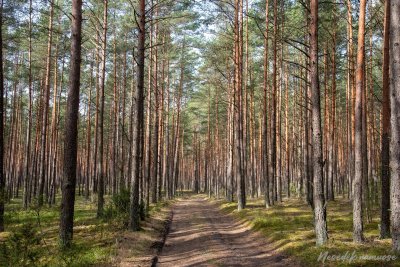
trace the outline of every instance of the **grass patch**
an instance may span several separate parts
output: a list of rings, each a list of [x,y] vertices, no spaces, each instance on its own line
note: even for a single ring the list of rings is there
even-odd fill
[[[352,210],[351,201],[344,199],[340,199],[328,203],[327,208],[327,219],[329,240],[326,245],[319,247],[315,247],[315,239],[312,209],[300,200],[296,199],[290,199],[276,205],[268,209],[264,209],[263,200],[258,199],[248,201],[248,207],[238,213],[236,203],[231,203],[221,202],[220,206],[222,210],[250,223],[253,229],[261,232],[271,243],[276,250],[292,257],[297,260],[304,266],[309,266],[322,265],[322,262],[318,262],[318,258],[321,253],[327,252],[331,255],[344,255],[347,251],[350,255],[354,252],[357,258],[351,261],[325,261],[325,266],[400,266],[400,256],[397,254],[397,260],[388,262],[377,261],[358,257],[364,255],[371,255],[375,256],[388,255],[395,255],[391,248],[391,240],[387,239],[383,240],[379,239],[379,209],[372,210],[372,222],[364,222],[364,233],[366,238],[366,242],[362,244],[356,244],[352,242]]]
[[[126,232],[126,215],[120,216],[122,207],[117,205],[113,208],[111,207],[113,202],[110,197],[106,197],[106,206],[105,213],[109,212],[108,216],[100,219],[96,218],[97,205],[77,195],[75,204],[73,244],[71,248],[61,250],[59,246],[59,223],[60,209],[58,205],[53,207],[44,206],[40,210],[34,207],[27,210],[22,209],[22,199],[13,199],[6,207],[5,220],[6,232],[0,234],[0,266],[95,266],[112,266],[118,253],[118,240],[121,240]],[[151,207],[150,216],[146,221],[150,221],[160,209],[169,203],[160,203]],[[142,234],[146,239],[147,231],[142,231],[138,233],[132,233],[134,237]],[[140,255],[141,250],[132,248],[132,255]],[[59,198],[56,203],[61,203]],[[148,222],[143,222],[144,226]],[[113,209],[111,213],[109,209]]]

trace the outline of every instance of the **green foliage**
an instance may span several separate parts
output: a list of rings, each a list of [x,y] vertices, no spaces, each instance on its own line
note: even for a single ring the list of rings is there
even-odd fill
[[[104,219],[109,221],[113,219],[117,219],[117,220],[122,222],[124,226],[127,226],[129,221],[129,216],[130,198],[130,194],[129,190],[126,189],[122,189],[119,193],[112,196],[111,201],[105,208],[103,217]]]
[[[82,266],[89,266],[94,264],[92,263],[100,262],[106,260],[110,256],[109,251],[105,250],[101,247],[93,248],[89,250],[85,253],[82,253],[82,250],[88,249],[86,247],[78,244],[73,243],[71,247],[65,248],[59,251],[58,257],[60,264],[58,265],[63,266],[72,267],[77,266],[75,267]]]
[[[1,265],[10,266],[36,266],[40,255],[41,249],[38,245],[41,243],[42,239],[34,225],[30,223],[25,223],[8,237],[6,241],[0,244],[0,261]]]
[[[73,245],[69,248],[60,249],[59,244],[59,217],[60,213],[59,206],[50,207],[44,206],[39,210],[35,204],[31,205],[27,211],[22,208],[22,198],[13,199],[7,204],[5,216],[7,233],[0,233],[0,266],[53,266],[57,267],[84,266],[90,266],[108,263],[115,250],[115,237],[119,230],[115,226],[115,222],[119,222],[116,218],[112,223],[96,218],[96,211],[97,205],[86,200],[82,196],[77,196],[75,206]],[[26,252],[23,256],[24,246]],[[56,202],[60,201],[59,195]]]
[[[118,213],[129,213],[130,201],[130,193],[128,189],[122,189],[120,193],[119,194],[115,194],[112,198],[112,201]]]
[[[391,248],[390,239],[382,240],[379,237],[379,232],[378,228],[379,220],[379,214],[378,210],[372,210],[372,221],[365,224],[364,231],[367,241],[363,244],[355,244],[352,240],[352,208],[351,204],[348,200],[338,198],[336,201],[328,203],[327,209],[329,236],[329,240],[326,245],[319,247],[315,247],[315,237],[313,221],[313,214],[311,208],[301,201],[292,199],[285,201],[267,209],[264,208],[263,200],[250,200],[247,209],[237,212],[235,203],[224,203],[220,208],[225,212],[232,213],[242,220],[250,222],[253,229],[260,231],[277,250],[297,260],[303,266],[317,266],[322,265],[316,261],[321,253],[327,252],[331,255],[342,255],[347,252],[351,253],[355,252],[358,255],[393,255]],[[400,266],[398,261],[383,264],[385,263],[358,259],[351,263],[338,261],[336,262],[327,262],[325,266]]]

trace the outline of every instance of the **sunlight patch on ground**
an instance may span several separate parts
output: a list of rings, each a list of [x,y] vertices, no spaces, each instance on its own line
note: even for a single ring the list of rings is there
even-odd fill
[[[29,251],[36,253],[36,265],[41,266],[88,266],[92,265],[101,266],[110,266],[123,259],[119,255],[120,249],[124,240],[124,236],[131,240],[129,249],[125,254],[126,257],[137,258],[141,258],[143,254],[148,261],[152,252],[151,245],[158,238],[162,223],[169,211],[169,203],[160,203],[151,207],[150,217],[147,221],[142,223],[143,230],[135,233],[128,231],[125,227],[120,218],[108,218],[100,219],[96,218],[96,203],[85,200],[82,196],[77,196],[75,205],[74,228],[74,235],[73,246],[69,249],[61,251],[58,245],[59,239],[59,222],[60,210],[58,205],[51,207],[45,206],[40,209],[32,207],[28,210],[23,210],[21,199],[14,199],[6,207],[5,221],[8,232],[0,233],[0,244],[5,244],[5,242],[14,232],[18,232],[24,225],[31,224],[37,234],[41,239],[40,244],[29,247]],[[9,266],[3,262],[9,261],[0,254],[0,266]],[[106,196],[106,203],[110,203],[110,199]],[[17,253],[13,256],[18,259],[19,255]],[[57,199],[57,203],[60,203],[60,199]],[[19,266],[23,266],[20,262]]]
[[[286,200],[268,209],[265,208],[262,198],[247,201],[247,208],[238,212],[236,203],[227,203],[223,201],[219,201],[221,210],[232,214],[238,218],[249,222],[254,230],[261,231],[277,250],[288,255],[299,259],[301,263],[307,266],[318,264],[318,258],[320,254],[327,251],[331,254],[342,254],[355,251],[359,255],[394,255],[391,249],[391,239],[380,240],[378,227],[379,221],[379,212],[378,208],[372,211],[372,223],[365,222],[364,227],[366,242],[363,244],[356,244],[352,242],[352,207],[350,202],[345,199],[339,199],[328,204],[327,209],[327,217],[329,240],[327,244],[321,247],[315,247],[315,237],[313,223],[313,214],[311,208],[301,200],[295,199]],[[375,266],[382,263],[371,261],[359,260],[351,263],[341,262],[337,262],[325,263],[325,266]],[[400,266],[400,259],[389,264],[385,263],[385,266]]]

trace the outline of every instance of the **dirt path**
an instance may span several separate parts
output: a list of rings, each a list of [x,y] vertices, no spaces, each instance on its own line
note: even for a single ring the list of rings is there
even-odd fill
[[[163,249],[159,258],[157,266],[163,267],[168,266],[180,267],[183,266],[297,266],[290,259],[275,251],[271,245],[267,243],[264,237],[260,234],[253,231],[230,216],[222,213],[218,208],[218,206],[200,197],[194,197],[177,202],[172,209],[174,213],[170,231]]]

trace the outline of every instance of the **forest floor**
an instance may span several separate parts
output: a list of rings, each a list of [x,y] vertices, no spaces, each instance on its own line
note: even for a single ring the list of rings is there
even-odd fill
[[[364,256],[373,256],[394,255],[391,249],[391,239],[379,240],[379,208],[376,204],[371,211],[371,221],[364,224],[366,243],[355,245],[352,241],[352,208],[350,200],[339,198],[327,204],[327,217],[329,240],[327,244],[316,248],[313,224],[313,214],[311,208],[300,199],[287,199],[265,210],[262,199],[249,199],[245,210],[237,212],[237,203],[230,203],[220,200],[209,200],[206,195],[195,195],[187,193],[171,202],[163,202],[151,206],[149,217],[141,223],[142,231],[132,232],[126,229],[127,214],[119,214],[113,206],[111,198],[107,197],[104,217],[100,219],[96,218],[96,200],[88,201],[81,196],[77,196],[75,208],[74,239],[73,246],[67,250],[60,250],[58,244],[59,214],[59,206],[37,208],[34,203],[28,210],[23,210],[20,198],[11,200],[6,206],[5,222],[7,232],[0,233],[0,266],[151,266],[154,259],[158,259],[158,266],[322,266],[400,266],[400,259],[388,261],[360,258]],[[164,247],[162,246],[167,224],[172,219]],[[328,256],[346,256],[344,260],[330,260]]]
[[[166,242],[159,257],[157,266],[168,266],[172,267],[179,266],[247,266],[299,266],[296,262],[275,249],[261,234],[251,229],[248,225],[241,222],[230,215],[221,211],[217,203],[213,203],[207,200],[206,196],[196,195],[181,200],[173,205],[173,217],[169,233],[167,237]]]
[[[391,239],[380,240],[379,235],[379,208],[377,204],[370,212],[371,220],[364,223],[364,234],[367,242],[360,244],[355,244],[352,240],[352,204],[348,199],[338,198],[334,201],[328,202],[327,207],[327,220],[329,240],[325,246],[315,247],[315,239],[312,210],[303,200],[294,199],[286,199],[266,210],[263,199],[252,199],[248,200],[246,208],[238,213],[237,208],[237,203],[227,203],[218,199],[211,202],[218,204],[224,214],[228,214],[243,222],[246,222],[248,226],[262,234],[268,242],[269,246],[279,253],[283,253],[299,262],[301,266],[400,266],[400,255],[395,259],[388,260],[378,257],[385,256],[396,256],[391,248]],[[332,259],[337,256],[342,258]]]
[[[170,207],[171,202],[162,202],[151,206],[149,217],[141,223],[142,231],[134,232],[127,230],[127,214],[118,213],[113,205],[111,200],[107,195],[104,216],[96,219],[97,204],[95,199],[87,201],[81,196],[77,196],[75,204],[74,229],[73,244],[71,248],[61,250],[58,245],[59,218],[60,212],[59,204],[51,207],[46,205],[39,209],[34,204],[27,210],[23,210],[21,198],[13,199],[6,206],[5,220],[6,232],[0,233],[0,266],[55,266],[59,267],[68,266],[150,266],[155,255],[156,255],[166,222],[171,214]],[[60,203],[59,197],[56,203]]]

